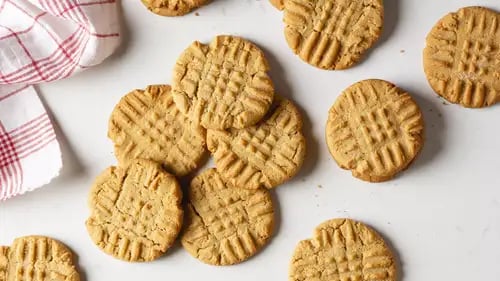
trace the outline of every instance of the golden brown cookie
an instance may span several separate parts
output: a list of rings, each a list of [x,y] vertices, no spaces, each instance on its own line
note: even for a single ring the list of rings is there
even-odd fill
[[[352,175],[365,181],[378,182],[389,180],[407,167],[417,155],[423,145],[424,139],[424,127],[422,114],[418,106],[409,94],[390,83],[382,80],[364,80],[353,85],[346,89],[336,101],[330,110],[326,130],[326,140],[331,154],[341,168],[352,170]]]
[[[285,0],[269,0],[272,5],[279,10],[283,10],[285,6]]]
[[[181,240],[184,248],[193,256],[205,263],[213,265],[232,265],[246,260],[257,253],[268,241],[272,235],[274,224],[274,213],[270,193],[265,189],[249,190],[230,186],[224,182],[215,169],[209,169],[196,177],[192,180],[189,191],[186,226]]]
[[[181,16],[186,14],[197,8],[198,8],[207,3],[211,0],[141,0],[144,5],[152,12],[159,15],[164,16]]]
[[[89,205],[91,212],[86,224],[90,236],[94,243],[105,252],[119,259],[127,261],[137,262],[151,261],[161,256],[170,248],[177,236],[182,226],[183,212],[181,205],[182,194],[178,183],[175,177],[163,171],[159,164],[145,160],[135,160],[127,168],[111,167],[104,171],[95,181],[89,194]]]
[[[152,160],[162,164],[169,171],[178,176],[184,176],[197,168],[206,152],[206,146],[205,142],[206,134],[205,129],[193,123],[176,108],[169,85],[152,85],[143,90],[136,90],[124,96],[116,106],[110,118],[108,135],[115,145],[115,154],[121,164],[125,165],[138,158]]]
[[[266,114],[273,100],[274,90],[272,82],[267,73],[269,69],[268,63],[262,51],[252,43],[239,37],[227,36],[218,36],[207,46],[196,41],[182,53],[175,66],[172,85],[174,98],[177,107],[194,121],[206,128],[213,129],[242,128],[250,126],[256,123]]]
[[[304,61],[319,68],[331,70],[348,68],[360,60],[364,53],[373,46],[380,36],[382,31],[384,10],[382,0],[365,0],[361,1],[343,0],[319,0],[315,1],[305,0],[286,0],[284,12],[285,36],[289,46]]]
[[[381,236],[372,229],[362,223],[348,219],[334,219],[321,224],[316,228],[312,239],[301,241],[296,248],[291,263],[289,281],[335,281],[339,280],[366,281],[397,281],[397,274],[394,256]]]
[[[40,281],[79,281],[80,277],[73,262],[73,253],[65,246],[59,242],[47,237],[37,236],[25,236],[27,237],[16,238],[11,247],[0,247],[0,280],[5,281],[29,281],[33,280]]]
[[[207,130],[207,146],[214,157],[217,169],[223,178],[234,186],[250,189],[265,188],[273,188],[283,183],[294,176],[299,170],[305,158],[306,145],[302,130],[302,119],[298,110],[293,103],[277,96],[267,117],[256,125],[243,129],[230,129],[225,131],[215,130]]]
[[[500,101],[500,13],[481,7],[465,7],[455,13],[451,13],[442,18],[433,28],[427,38],[424,53],[424,69],[428,80],[432,88],[440,95],[449,101],[467,107],[477,108],[489,106]]]

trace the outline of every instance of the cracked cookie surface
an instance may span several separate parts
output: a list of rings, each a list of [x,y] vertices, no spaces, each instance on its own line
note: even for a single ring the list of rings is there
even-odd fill
[[[230,186],[224,182],[222,178],[215,169],[209,169],[193,179],[190,185],[185,228],[181,241],[183,246],[191,255],[205,263],[213,265],[232,265],[246,260],[257,253],[268,241],[272,234],[274,226],[274,212],[270,195],[266,189],[250,190]]]
[[[217,36],[210,44],[206,45],[196,41],[189,46],[181,55],[177,61],[174,69],[172,85],[174,100],[179,110],[185,114],[193,121],[208,129],[244,128],[257,123],[267,112],[273,100],[274,92],[274,87],[268,74],[269,68],[268,63],[263,53],[256,45],[242,38],[230,36]]]
[[[182,226],[183,213],[181,205],[182,193],[179,185],[175,177],[162,170],[161,166],[155,162],[144,160],[135,160],[127,168],[111,167],[105,170],[95,181],[91,189],[89,197],[89,205],[91,213],[86,223],[87,229],[92,240],[103,251],[119,259],[127,261],[151,261],[161,256],[170,248],[177,236]]]
[[[201,7],[201,6],[206,4],[212,0],[141,0],[143,4],[147,7],[147,9],[156,14],[163,16],[181,16],[186,14],[197,8]]]
[[[305,138],[302,132],[302,119],[296,106],[290,101],[276,95],[275,100],[267,116],[256,125],[244,129],[214,130],[207,130],[207,145],[215,160],[217,169],[223,178],[234,186],[249,189],[266,188],[271,189],[283,183],[293,177],[299,170],[305,158],[306,148]]]
[[[440,19],[427,36],[423,62],[426,75],[431,87],[441,96],[450,102],[459,104],[465,107],[478,108],[492,105],[500,101],[500,13],[481,7],[465,7],[454,13],[451,13]]]
[[[341,168],[351,170],[354,176],[363,180],[373,182],[379,182],[389,180],[410,165],[422,148],[424,141],[424,126],[422,114],[418,106],[411,96],[391,83],[381,80],[370,79],[356,83],[347,88],[338,98],[330,110],[326,128],[326,141],[331,154]]]
[[[372,229],[362,223],[348,219],[335,219],[322,223],[316,228],[312,239],[301,241],[296,248],[290,266],[289,281],[341,281],[345,280],[360,281],[397,281],[397,273],[394,258],[392,253],[381,236]]]
[[[28,281],[32,280],[41,281],[79,281],[80,277],[74,264],[73,258],[73,254],[66,246],[59,242],[50,238],[41,236],[27,236],[15,239],[12,245],[8,247],[4,246],[0,246],[0,280],[5,281]]]
[[[290,48],[304,61],[319,68],[330,70],[346,69],[358,62],[367,50],[373,46],[380,36],[382,31],[384,10],[382,0],[361,0],[357,1],[347,0],[319,0],[315,1],[305,0],[286,0],[284,9],[285,37]]]
[[[178,110],[174,103],[170,85],[152,85],[143,90],[135,90],[121,98],[112,113],[109,121],[108,136],[114,143],[115,154],[120,164],[125,166],[136,159],[146,159],[161,163],[166,170],[178,176],[183,176],[197,169],[206,152],[206,130],[193,122]]]

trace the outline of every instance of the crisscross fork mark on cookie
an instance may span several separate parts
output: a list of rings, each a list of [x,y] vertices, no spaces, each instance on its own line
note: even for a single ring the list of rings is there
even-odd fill
[[[126,169],[112,167],[108,169],[96,179],[89,198],[91,214],[86,224],[91,238],[101,249],[117,258],[128,261],[152,261],[167,251],[177,236],[182,224],[181,193],[179,185],[174,177],[162,171],[159,165],[153,162],[142,160],[135,161]]]
[[[111,117],[108,134],[115,144],[115,153],[120,163],[127,164],[139,158],[153,160],[163,164],[165,168],[179,176],[183,176],[197,168],[205,152],[205,141],[206,133],[204,129],[192,122],[178,110],[173,101],[169,86],[165,85],[147,86],[145,91],[139,90],[133,91],[122,98],[114,110]]]
[[[393,85],[381,80],[365,80],[350,87],[340,96],[330,111],[327,127],[327,140],[330,151],[340,166],[353,171],[353,175],[362,179],[372,181],[382,181],[390,179],[398,172],[407,167],[420,150],[423,140],[423,120],[419,108],[409,95]]]
[[[177,62],[174,70],[173,89],[174,99],[179,109],[193,120],[200,123],[203,127],[212,129],[243,128],[255,124],[266,114],[273,99],[274,89],[271,81],[267,73],[269,69],[268,64],[261,50],[251,43],[241,38],[228,36],[217,36],[209,46],[196,42],[183,52]]]
[[[396,281],[396,270],[393,255],[379,235],[361,223],[345,219],[336,219],[324,223],[317,228],[313,239],[301,241],[297,247],[291,263],[290,276],[290,281],[326,280],[331,281],[351,280],[356,281]]]
[[[357,62],[361,57],[378,39],[381,33],[383,17],[383,6],[380,0],[351,1],[347,0],[320,0],[316,1],[298,0],[286,0],[285,5],[284,21],[286,25],[285,34],[289,46],[305,61],[317,67],[325,69],[343,69],[348,68]]]
[[[424,51],[424,67],[428,80],[435,91],[451,102],[460,104],[466,107],[482,107],[492,105],[500,100],[500,14],[482,7],[468,7],[446,16],[439,21],[429,34],[427,38],[427,45]]]
[[[188,203],[187,226],[182,238],[182,244],[192,255],[206,263],[216,265],[229,265],[241,262],[254,255],[268,240],[272,234],[274,214],[270,195],[264,190],[247,190],[228,186],[214,169],[210,169],[195,178],[191,183]]]
[[[15,240],[11,247],[0,247],[0,280],[5,281],[28,281],[32,280],[43,281],[55,280],[60,281],[79,281],[80,277],[73,263],[73,256],[70,250],[63,245],[56,241],[46,237],[36,236],[20,237]]]

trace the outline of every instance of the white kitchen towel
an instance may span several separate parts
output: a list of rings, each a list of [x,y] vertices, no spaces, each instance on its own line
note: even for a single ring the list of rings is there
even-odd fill
[[[57,176],[62,166],[60,149],[50,120],[34,89],[31,85],[65,78],[101,62],[117,48],[120,39],[116,0],[0,0],[0,201],[44,185]]]

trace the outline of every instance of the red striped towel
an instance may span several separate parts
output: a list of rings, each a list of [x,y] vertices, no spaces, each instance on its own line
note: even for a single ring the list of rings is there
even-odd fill
[[[0,0],[0,201],[47,184],[53,178],[57,176],[62,165],[60,149],[50,120],[32,85],[38,83],[62,79],[101,62],[115,50],[119,43],[119,29],[116,0]]]

